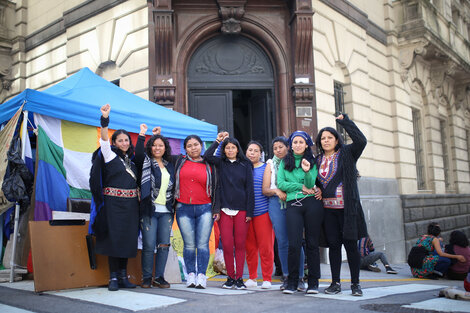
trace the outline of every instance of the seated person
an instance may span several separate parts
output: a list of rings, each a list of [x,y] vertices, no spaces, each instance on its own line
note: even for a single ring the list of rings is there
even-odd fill
[[[367,269],[376,272],[382,271],[378,267],[375,262],[380,259],[384,266],[387,273],[390,274],[398,274],[390,265],[384,253],[375,250],[372,241],[369,237],[362,237],[358,242],[358,247],[361,258],[361,269]]]
[[[442,251],[439,238],[441,231],[440,226],[435,222],[428,224],[427,233],[419,238],[414,246],[423,246],[427,253],[422,262],[420,267],[411,267],[412,275],[417,278],[432,278],[437,279],[437,277],[441,277],[446,273],[448,268],[450,265],[450,259],[457,259],[458,261],[465,262],[465,257],[461,255],[454,255],[446,253]]]
[[[447,277],[450,279],[459,280],[463,280],[466,278],[470,268],[470,252],[469,241],[465,234],[461,231],[456,230],[452,232],[450,236],[449,244],[445,248],[445,252],[454,255],[461,255],[465,257],[466,261],[464,262],[460,262],[454,259],[451,260],[451,264],[447,272]]]

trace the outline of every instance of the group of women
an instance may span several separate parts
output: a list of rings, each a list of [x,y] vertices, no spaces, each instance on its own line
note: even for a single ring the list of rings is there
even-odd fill
[[[345,246],[351,273],[352,295],[362,296],[359,280],[360,255],[355,245],[358,239],[368,235],[358,191],[356,163],[366,145],[366,138],[347,115],[338,115],[337,120],[353,140],[351,144],[344,144],[337,131],[329,127],[321,129],[316,139],[318,155],[314,156],[312,149],[315,144],[305,131],[294,131],[289,138],[278,137],[273,140],[274,157],[263,163],[263,147],[259,142],[250,141],[244,154],[239,142],[226,132],[219,133],[216,140],[201,157],[202,141],[197,135],[188,136],[183,143],[187,155],[172,156],[168,140],[160,134],[159,126],[153,129],[153,135],[144,146],[147,126],[142,124],[134,154],[130,135],[122,129],[113,133],[111,147],[108,140],[109,104],[101,107],[101,148],[94,158],[90,181],[93,195],[93,204],[98,210],[94,224],[97,253],[108,255],[110,272],[109,290],[136,287],[128,281],[126,269],[127,258],[136,256],[139,216],[142,235],[142,287],[147,288],[153,285],[162,288],[170,287],[163,275],[170,244],[170,233],[174,213],[184,241],[183,256],[188,273],[187,287],[205,288],[209,251],[208,244],[213,222],[218,220],[228,279],[222,287],[242,289],[257,286],[258,255],[260,259],[263,281],[261,288],[271,288],[274,256],[273,252],[274,236],[276,237],[284,280],[280,290],[289,295],[298,290],[313,294],[318,293],[318,281],[320,277],[320,263],[319,248],[321,239],[328,246],[333,281],[324,293],[335,294],[340,292],[341,246]],[[304,238],[308,272],[308,288],[303,281],[304,252],[302,247]],[[245,258],[248,266],[249,278],[245,283],[242,278]]]

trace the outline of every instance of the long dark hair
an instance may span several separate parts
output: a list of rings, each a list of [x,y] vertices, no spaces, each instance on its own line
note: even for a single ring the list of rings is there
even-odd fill
[[[290,172],[294,170],[295,166],[295,160],[294,153],[292,148],[291,146],[288,150],[286,157],[284,159],[284,168],[288,171]],[[309,146],[307,146],[303,154],[302,159],[306,159],[310,164],[310,167],[313,168],[314,164],[314,157],[312,152],[312,148]]]
[[[453,231],[450,235],[449,244],[454,245],[460,246],[461,247],[465,247],[469,246],[469,241],[465,234],[461,231],[455,230],[457,231]]]
[[[112,144],[114,145],[118,135],[123,134],[129,137],[129,148],[126,152],[126,155],[127,153],[128,157],[132,157],[134,154],[134,146],[133,146],[131,137],[127,131],[123,129],[119,129],[115,131],[112,136],[111,139]],[[122,154],[122,150],[118,149],[117,150],[119,150],[120,154]],[[116,149],[113,149],[113,150],[116,154]]]
[[[251,161],[245,156],[238,140],[232,137],[228,137],[222,142],[221,149],[221,155],[224,160],[228,160],[225,154],[225,147],[226,147],[228,143],[230,143],[234,144],[237,148],[238,151],[237,152],[236,158],[240,161],[245,161],[250,163],[251,165]]]
[[[165,146],[165,151],[162,157],[162,159],[163,159],[169,162],[170,160],[171,152],[171,148],[169,142],[167,138],[161,135],[154,135],[147,141],[146,146],[146,152],[148,157],[153,158],[152,151],[152,147],[155,141],[155,140],[160,139],[162,140]]]
[[[340,149],[343,144],[343,142],[342,138],[337,131],[337,130],[331,127],[323,127],[319,132],[316,138],[315,143],[317,151],[320,154],[324,154],[324,151],[321,144],[321,138],[324,131],[328,131],[329,132],[334,136],[337,141],[338,139],[338,144],[336,145],[334,150],[337,151]]]

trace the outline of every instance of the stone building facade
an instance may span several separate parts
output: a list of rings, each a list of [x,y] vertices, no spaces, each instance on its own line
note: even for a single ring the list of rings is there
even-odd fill
[[[1,0],[0,5],[0,78],[9,85],[0,92],[1,100],[17,94],[26,88],[44,89],[74,73],[84,66],[133,93],[173,109],[216,124],[244,141],[254,137],[267,145],[276,134],[288,134],[296,129],[304,129],[314,137],[318,129],[335,124],[334,113],[347,112],[368,137],[368,144],[358,164],[362,201],[371,234],[378,248],[387,252],[392,262],[405,260],[406,252],[430,220],[440,221],[446,237],[453,229],[464,229],[470,236],[470,0],[197,0],[55,0]]]

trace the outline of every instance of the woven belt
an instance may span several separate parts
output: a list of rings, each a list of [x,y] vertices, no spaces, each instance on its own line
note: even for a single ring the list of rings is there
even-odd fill
[[[138,189],[123,189],[110,187],[107,187],[103,188],[103,194],[109,196],[119,197],[126,198],[134,198],[139,196],[139,192]]]

